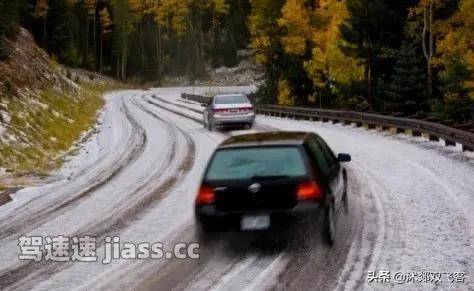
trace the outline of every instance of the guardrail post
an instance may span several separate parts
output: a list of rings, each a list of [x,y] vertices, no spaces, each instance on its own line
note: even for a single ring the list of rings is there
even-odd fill
[[[421,136],[421,133],[417,131],[410,129],[406,129],[405,131],[405,135],[406,134],[412,137],[416,137]]]
[[[445,146],[456,146],[456,142],[455,142],[448,140],[444,140]]]
[[[471,147],[464,145],[462,145],[462,151],[472,151],[470,152],[474,151],[474,149]]]
[[[375,127],[375,125],[369,123],[365,123],[364,122],[363,127],[368,130],[376,128]]]
[[[439,141],[439,137],[429,134],[425,133],[422,133],[422,136],[426,138],[431,141]]]

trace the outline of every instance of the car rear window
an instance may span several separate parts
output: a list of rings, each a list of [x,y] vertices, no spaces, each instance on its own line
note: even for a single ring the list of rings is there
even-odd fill
[[[299,177],[306,175],[306,168],[300,152],[298,148],[294,146],[290,147],[283,147],[255,147],[218,150],[210,163],[206,176],[207,180],[231,180],[257,178],[274,177],[278,176]]]
[[[217,104],[233,104],[250,103],[249,99],[246,96],[242,95],[232,95],[228,96],[216,96],[215,99],[214,103]]]

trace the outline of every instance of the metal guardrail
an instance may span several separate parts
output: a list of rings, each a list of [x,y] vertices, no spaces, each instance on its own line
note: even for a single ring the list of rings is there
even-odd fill
[[[387,130],[393,133],[399,133],[404,132],[414,136],[419,136],[423,135],[434,141],[444,140],[446,146],[453,146],[457,143],[462,146],[463,151],[474,151],[474,133],[457,129],[437,123],[414,119],[388,116],[370,113],[340,110],[315,109],[300,107],[290,107],[275,105],[255,105],[256,114],[299,119],[311,120],[327,122],[331,121],[335,123],[354,124],[368,128],[376,128],[382,131]],[[182,98],[202,103],[208,103],[209,97],[197,95],[182,94]]]
[[[207,103],[210,101],[210,97],[206,96],[198,95],[189,94],[185,93],[182,93],[181,96],[182,99],[185,99],[201,103]]]

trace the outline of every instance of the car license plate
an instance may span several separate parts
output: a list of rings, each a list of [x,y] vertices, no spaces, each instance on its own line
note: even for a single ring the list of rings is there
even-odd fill
[[[270,227],[270,216],[268,215],[246,215],[241,218],[241,230],[262,230],[266,229]]]
[[[230,109],[229,112],[234,113],[239,112],[239,110],[237,109]]]

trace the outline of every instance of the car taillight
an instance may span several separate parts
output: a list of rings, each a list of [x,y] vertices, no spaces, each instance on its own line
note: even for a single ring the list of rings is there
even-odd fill
[[[315,200],[319,201],[323,199],[324,195],[324,192],[320,185],[314,181],[306,181],[308,182],[303,182],[298,185],[297,194],[297,199],[300,200]]]
[[[251,107],[241,107],[243,108],[239,108],[239,112],[252,112],[253,110],[253,108]]]
[[[198,194],[196,198],[196,204],[199,205],[207,205],[215,202],[215,196],[213,188],[209,186],[203,185],[202,185],[199,190]]]
[[[227,113],[228,111],[228,109],[214,109],[213,112],[215,113],[219,113],[217,114],[222,113]]]

